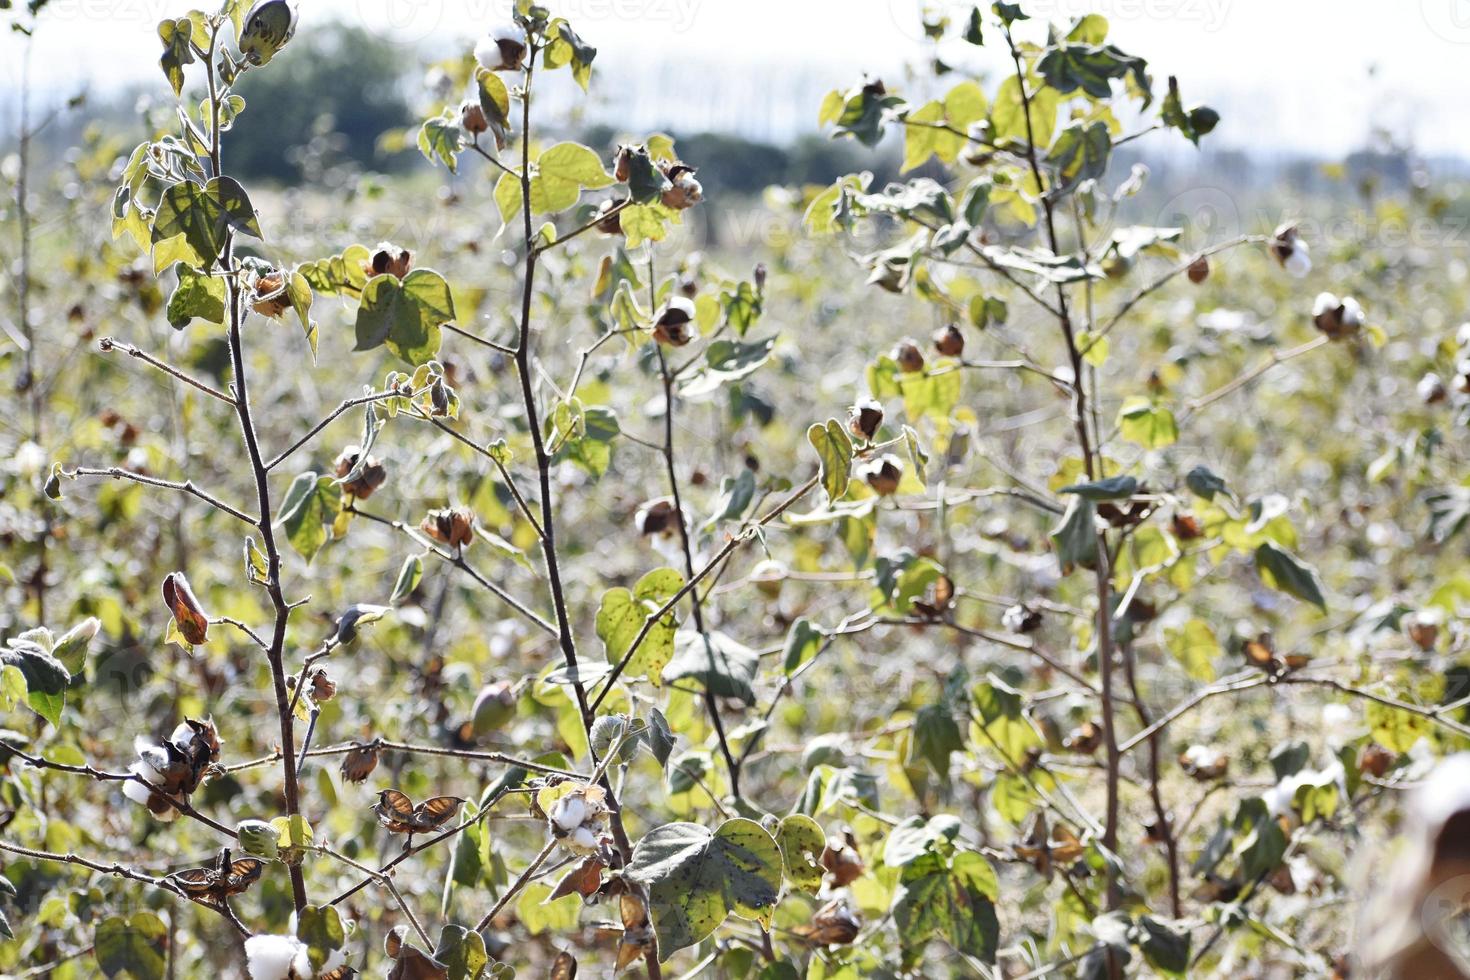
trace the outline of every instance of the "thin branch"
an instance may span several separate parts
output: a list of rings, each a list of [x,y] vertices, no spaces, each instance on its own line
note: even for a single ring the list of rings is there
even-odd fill
[[[514,356],[515,348],[488,339],[450,323],[445,323],[444,327],[452,332],[469,340],[507,355]]]
[[[395,397],[413,398],[422,392],[395,390],[392,391],[375,392],[343,401],[330,413],[318,422],[305,434],[292,445],[265,464],[264,469],[268,472],[283,462],[310,441],[333,421],[354,407]]]
[[[117,341],[111,337],[103,337],[99,342],[99,349],[106,354],[116,350],[127,354],[226,404],[233,406],[235,402],[232,396],[178,369],[130,344]]]
[[[248,516],[240,510],[220,500],[211,494],[199,488],[190,480],[179,482],[169,481],[116,467],[99,468],[79,467],[71,471],[62,471],[69,479],[84,476],[107,477],[114,479],[121,479],[159,488],[173,490],[189,494],[198,498],[217,510],[252,526],[258,527],[258,521]]]

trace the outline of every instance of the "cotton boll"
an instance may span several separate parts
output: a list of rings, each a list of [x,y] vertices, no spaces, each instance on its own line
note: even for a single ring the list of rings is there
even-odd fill
[[[1289,274],[1296,278],[1305,278],[1311,271],[1313,266],[1305,242],[1300,242],[1292,253],[1284,262],[1284,267]]]
[[[1339,301],[1335,294],[1325,291],[1318,294],[1314,301],[1313,310],[1313,316],[1318,317],[1335,310],[1339,305]]]
[[[1363,322],[1363,311],[1357,300],[1352,297],[1344,297],[1343,304],[1342,320],[1345,327],[1355,329],[1361,326]]]
[[[245,942],[248,972],[251,980],[304,980],[313,976],[307,946],[294,936],[256,935],[248,938]]]
[[[576,793],[559,799],[552,808],[551,819],[562,832],[569,833],[580,827],[588,816],[588,807],[584,798]]]
[[[1322,722],[1324,729],[1330,732],[1335,729],[1340,729],[1353,723],[1353,712],[1348,705],[1340,703],[1333,703],[1322,707]]]
[[[13,457],[12,466],[15,472],[20,476],[28,479],[36,477],[45,467],[47,463],[46,451],[36,443],[28,441],[23,443],[16,449]]]
[[[570,845],[574,850],[589,852],[597,850],[598,842],[596,835],[590,828],[584,826],[578,828],[569,840]]]
[[[474,55],[478,63],[487,70],[494,71],[519,69],[523,63],[526,50],[526,38],[524,33],[516,24],[503,24],[494,28],[475,45]]]
[[[148,806],[153,794],[149,788],[141,783],[134,780],[130,780],[123,783],[123,794],[130,800],[142,806]],[[152,781],[149,775],[139,770],[143,768],[150,768],[141,763],[135,763],[129,770]]]

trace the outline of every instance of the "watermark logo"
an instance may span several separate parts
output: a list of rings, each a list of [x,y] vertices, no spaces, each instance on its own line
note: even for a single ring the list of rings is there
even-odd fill
[[[1443,40],[1457,44],[1470,44],[1470,0],[1420,0],[1421,15],[1433,33]]]

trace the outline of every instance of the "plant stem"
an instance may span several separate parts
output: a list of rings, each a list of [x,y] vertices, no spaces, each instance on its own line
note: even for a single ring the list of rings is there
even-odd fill
[[[665,398],[664,415],[664,442],[662,451],[674,505],[675,518],[679,531],[682,552],[687,578],[692,581],[696,573],[676,467],[674,448],[674,396],[672,379],[661,344],[657,344],[658,358]],[[716,734],[729,776],[731,794],[737,800],[741,798],[740,777],[741,762],[732,753],[720,714],[717,698],[706,681],[703,697],[706,710]],[[715,668],[715,652],[703,619],[701,598],[697,589],[690,589],[689,596],[695,627],[703,641],[712,675]],[[650,246],[650,276],[652,277],[652,251]]]
[[[1101,711],[1107,759],[1106,814],[1102,844],[1112,855],[1117,856],[1119,805],[1120,762],[1115,723],[1110,565],[1105,531],[1098,530],[1098,566],[1095,571],[1098,608],[1096,615],[1096,646],[1101,682]],[[1085,367],[1070,315],[1066,287],[1059,282],[1056,287],[1058,317],[1065,341],[1072,374],[1072,409],[1073,421],[1088,480],[1097,479],[1099,464],[1088,426],[1088,399],[1085,381]],[[1026,156],[1043,206],[1046,235],[1052,254],[1060,254],[1053,204],[1037,155],[1036,137],[1030,113],[1031,103],[1023,61],[1008,26],[1005,35],[1015,69],[1027,134]],[[1122,899],[1115,860],[1107,863],[1107,906],[1110,911],[1118,908]],[[1110,971],[1122,968],[1110,958]]]
[[[228,345],[232,368],[234,404],[254,481],[259,509],[258,525],[267,562],[266,588],[274,610],[274,623],[267,654],[276,703],[282,752],[283,786],[287,817],[301,813],[292,713],[284,663],[284,655],[290,607],[285,600],[281,582],[281,557],[275,538],[267,467],[263,459],[251,409],[242,340],[244,301],[238,275],[227,275]],[[211,136],[210,159],[215,176],[221,175],[220,124],[220,100],[214,64],[218,30],[212,39],[205,66],[209,89]],[[304,875],[298,863],[289,867],[294,907],[299,914],[307,903]],[[228,232],[219,264],[228,272],[234,271],[234,234]]]

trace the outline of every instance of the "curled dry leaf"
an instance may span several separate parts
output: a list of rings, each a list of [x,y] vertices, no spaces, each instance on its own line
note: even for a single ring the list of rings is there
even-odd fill
[[[578,968],[577,959],[568,951],[564,950],[559,953],[554,961],[549,976],[551,980],[573,980],[577,976]]]
[[[376,768],[379,760],[379,750],[375,743],[353,747],[346,753],[340,766],[340,772],[344,779],[352,783],[360,783],[366,780]]]
[[[201,645],[207,641],[209,621],[183,573],[174,571],[164,578],[162,589],[164,601],[173,617],[179,634],[191,645]]]
[[[833,888],[845,887],[864,874],[866,867],[859,853],[855,836],[850,828],[843,827],[839,834],[828,835],[827,844],[820,858],[820,864],[826,872],[828,883]]]
[[[863,922],[862,918],[845,898],[838,898],[827,903],[817,910],[808,924],[795,927],[792,931],[807,942],[816,946],[848,945],[852,943],[860,933]]]
[[[573,867],[558,883],[546,901],[551,902],[571,894],[577,894],[586,902],[592,900],[600,892],[602,885],[601,873],[605,866],[597,856],[593,855],[585,858]]]
[[[1045,877],[1050,878],[1053,870],[1069,866],[1079,860],[1085,852],[1085,848],[1071,828],[1065,825],[1050,827],[1044,812],[1038,810],[1029,821],[1024,837],[1012,847],[1013,852],[1017,858],[1030,864]]]
[[[648,953],[657,951],[657,941],[650,919],[647,900],[640,889],[627,889],[619,898],[620,913],[623,929],[619,942],[615,969],[619,972]]]

